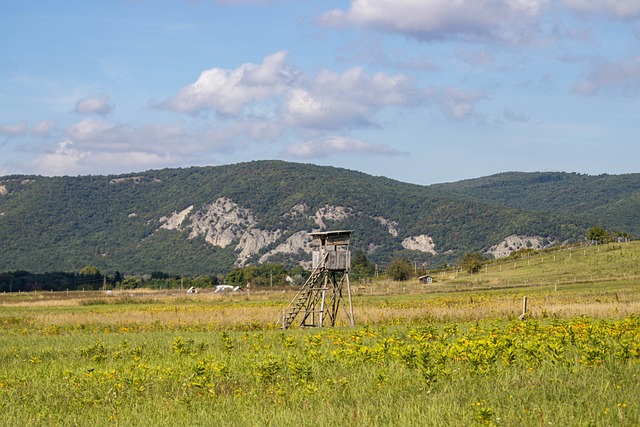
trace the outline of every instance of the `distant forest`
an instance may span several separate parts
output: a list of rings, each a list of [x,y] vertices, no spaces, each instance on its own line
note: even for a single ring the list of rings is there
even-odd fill
[[[104,284],[105,278],[101,275],[83,275],[75,273],[58,272],[48,273],[31,273],[27,271],[10,272],[0,273],[0,292],[20,292],[43,291],[87,290],[93,290],[100,289]],[[112,284],[114,278],[109,278],[109,284]]]
[[[160,170],[114,176],[49,177],[14,175],[0,178],[0,271],[13,271],[0,284],[15,289],[65,289],[101,287],[99,279],[68,273],[42,273],[49,271],[78,271],[86,265],[95,266],[113,278],[117,270],[130,276],[148,276],[161,270],[180,277],[224,277],[236,267],[279,262],[289,269],[311,259],[305,250],[274,251],[296,233],[325,229],[353,229],[351,249],[363,251],[374,264],[383,265],[402,257],[431,269],[459,262],[468,251],[484,253],[510,236],[538,236],[551,245],[584,241],[588,229],[599,225],[613,235],[636,236],[640,233],[640,174],[590,176],[561,172],[507,173],[453,183],[419,186],[345,169],[278,161],[259,161],[233,165]],[[234,202],[243,216],[221,220],[207,234],[187,227],[190,220],[220,198]],[[253,237],[256,243],[258,234],[274,237],[240,260],[243,237]],[[193,207],[184,227],[163,228],[167,217]],[[433,252],[408,247],[405,241],[426,236],[434,242]],[[224,245],[210,243],[223,235],[241,229],[232,242]],[[320,216],[329,207],[339,208],[345,215]]]

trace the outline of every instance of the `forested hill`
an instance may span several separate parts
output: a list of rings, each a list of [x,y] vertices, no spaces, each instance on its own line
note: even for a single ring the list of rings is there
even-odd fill
[[[574,173],[546,172],[525,173],[517,172],[508,172],[480,178],[451,183],[434,185],[432,188],[501,206],[507,206],[533,212],[543,212],[575,216],[579,216],[610,229],[640,235],[640,174],[609,175],[605,174],[594,176]]]
[[[605,202],[598,186],[579,184],[582,180],[605,178],[577,176],[550,182],[556,190],[547,191],[544,182],[535,184],[535,174],[506,174],[501,179],[493,177],[445,185],[423,186],[409,184],[344,169],[277,161],[259,161],[226,166],[166,169],[126,175],[69,177],[9,176],[0,179],[0,271],[23,269],[36,272],[53,271],[76,271],[89,264],[107,272],[144,273],[162,271],[178,274],[201,274],[224,273],[234,266],[271,262],[295,263],[310,260],[308,232],[314,230],[353,229],[353,249],[363,251],[371,261],[383,264],[400,255],[432,267],[456,261],[469,251],[488,251],[497,256],[525,245],[535,247],[583,239],[587,229],[605,218],[618,229],[628,222],[614,222],[622,215],[614,215],[634,196],[637,203],[638,176],[608,177],[626,186],[608,194]],[[561,198],[543,205],[548,194],[564,193],[571,196],[563,206]],[[495,182],[505,182],[503,191],[491,186]],[[587,191],[581,200],[576,192]],[[593,204],[577,202],[593,199]]]

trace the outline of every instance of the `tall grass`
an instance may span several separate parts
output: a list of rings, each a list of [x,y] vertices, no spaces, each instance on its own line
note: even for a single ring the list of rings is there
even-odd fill
[[[376,282],[353,292],[357,328],[275,330],[273,325],[292,296],[294,290],[271,290],[222,296],[205,292],[195,295],[143,291],[123,293],[40,293],[0,295],[0,425],[68,426],[279,425],[396,425],[419,426],[517,425],[640,426],[640,306],[640,284],[637,257],[640,247],[636,243],[540,254],[528,259],[494,262],[478,275],[447,273],[432,286],[403,282]],[[526,320],[519,320],[525,294],[529,302]]]
[[[322,330],[262,331],[107,333],[52,335],[30,334],[0,337],[0,406],[4,425],[243,425],[443,425],[637,425],[640,419],[637,397],[640,393],[640,322],[636,316],[612,322],[594,321],[587,319],[517,322],[427,323],[411,326],[339,328]]]

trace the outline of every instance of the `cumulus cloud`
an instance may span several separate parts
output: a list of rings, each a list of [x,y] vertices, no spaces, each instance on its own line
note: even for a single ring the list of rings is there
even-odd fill
[[[88,146],[106,149],[117,144],[126,144],[128,141],[122,126],[103,120],[88,118],[70,126],[66,129],[66,133],[72,141],[82,143]]]
[[[286,51],[267,56],[261,65],[245,64],[233,70],[214,68],[204,71],[196,82],[181,89],[176,96],[158,105],[158,107],[193,115],[210,110],[229,118],[268,117],[271,121],[298,128],[333,130],[349,127],[369,126],[373,124],[377,113],[388,107],[405,107],[421,105],[435,95],[435,90],[419,88],[416,80],[403,75],[391,75],[384,73],[368,74],[362,67],[354,67],[341,73],[321,69],[315,76],[310,77],[286,63]]]
[[[27,122],[20,122],[20,123],[0,125],[0,134],[9,137],[24,136],[27,132]]]
[[[97,94],[99,95],[94,95],[83,98],[77,101],[75,105],[74,111],[79,114],[95,114],[104,116],[108,114],[114,109],[109,96],[102,94]]]
[[[23,122],[12,124],[0,125],[0,134],[9,137],[15,137],[31,135],[38,137],[49,137],[55,128],[55,122],[51,120],[45,120],[39,122],[29,129],[27,122]]]
[[[125,153],[132,150],[140,152],[155,153],[184,153],[196,159],[205,153],[218,152],[230,152],[254,142],[275,140],[283,133],[282,125],[266,121],[254,120],[244,120],[235,122],[222,126],[211,126],[204,130],[188,130],[182,123],[162,124],[148,124],[136,126],[132,126],[91,118],[87,118],[68,127],[65,131],[66,135],[76,148],[86,151],[120,153]]]
[[[138,151],[133,147],[125,153],[92,151],[84,149],[69,139],[59,142],[53,151],[41,155],[33,161],[32,167],[37,173],[52,176],[89,174],[94,173],[107,173],[128,172],[136,170],[174,166],[176,165],[176,158],[166,153],[154,153]]]
[[[231,153],[260,141],[274,140],[282,135],[284,129],[281,125],[267,121],[253,120],[244,120],[218,126],[209,126],[205,129],[188,129],[182,123],[162,124],[146,124],[135,126],[112,122],[99,118],[86,118],[64,129],[64,138],[48,151],[43,153],[32,162],[29,168],[45,175],[66,175],[125,172],[155,168],[172,167],[185,164],[206,164],[213,153]]]
[[[352,0],[349,8],[329,10],[318,20],[322,25],[340,28],[359,26],[383,32],[396,34],[422,41],[455,39],[462,40],[493,40],[511,43],[530,42],[538,37],[543,15],[554,7],[556,2],[548,0],[397,0]],[[580,14],[599,17],[604,16],[615,19],[634,20],[640,18],[640,2],[636,0],[562,0],[558,2],[565,8]]]
[[[505,30],[506,23],[517,28],[513,33],[521,33],[523,28],[535,22],[547,0],[474,0],[462,1],[440,0],[352,0],[349,10],[335,9],[323,15],[319,21],[325,25],[340,27],[354,25],[360,25],[386,32],[400,34],[423,41],[441,39],[459,38],[466,39],[506,39],[509,31]]]
[[[599,16],[603,14],[607,16],[619,19],[631,20],[640,18],[640,2],[637,0],[562,0],[562,3],[568,8],[580,13]]]
[[[52,152],[42,154],[34,160],[33,167],[38,173],[46,175],[54,175],[58,176],[65,175],[76,175],[83,172],[82,167],[79,166],[82,160],[91,154],[90,152],[81,152],[74,147],[72,140],[64,140],[58,144]]]
[[[393,155],[399,155],[398,151],[385,145],[375,144],[358,139],[341,136],[333,136],[309,141],[305,141],[289,145],[283,150],[282,154],[287,157],[301,159],[324,158],[335,154],[346,155],[382,155],[386,156]]]
[[[286,62],[287,51],[280,51],[265,58],[262,64],[246,63],[234,70],[227,70],[219,68],[213,68],[202,72],[197,81],[181,89],[175,97],[157,105],[157,107],[181,112],[194,115],[207,110],[212,110],[222,115],[238,115],[251,103],[275,96],[287,90],[296,79],[296,73]]]
[[[134,124],[118,123],[101,116],[85,117],[63,129],[64,139],[54,148],[37,159],[34,166],[42,174],[98,173],[105,171],[165,167],[182,164],[199,164],[215,153],[231,153],[259,143],[294,137],[301,134],[327,135],[338,130],[377,125],[376,118],[383,110],[388,109],[436,105],[450,120],[462,120],[474,116],[477,102],[485,96],[480,92],[470,92],[455,88],[438,89],[421,87],[416,80],[401,74],[369,73],[359,66],[340,72],[321,70],[310,76],[288,65],[286,52],[282,51],[266,57],[260,64],[246,63],[234,69],[213,68],[203,72],[195,82],[184,87],[159,107],[194,116],[210,110],[228,120],[194,120],[165,124]],[[344,136],[332,136],[303,141],[286,147],[281,153],[290,158],[317,158],[333,154],[390,156],[400,154],[391,147]],[[108,112],[98,106],[110,105],[109,98],[92,97],[78,101],[76,111],[88,113]],[[31,129],[31,135],[50,135],[57,125],[51,121],[42,121]],[[12,132],[28,132],[26,125]],[[5,126],[4,133],[11,129]]]
[[[66,128],[65,132],[69,141],[78,150],[84,152],[118,153],[123,154],[130,151],[163,151],[174,145],[179,146],[182,131],[180,125],[143,125],[134,127],[93,118],[87,118]]]
[[[640,88],[640,56],[637,56],[617,61],[603,62],[598,63],[592,67],[586,78],[574,84],[572,88],[572,92],[584,95],[593,95],[605,90],[617,90],[626,93],[637,93]]]
[[[296,126],[314,128],[333,129],[349,126],[371,124],[371,118],[380,110],[386,107],[418,105],[423,102],[431,95],[430,91],[419,88],[413,80],[401,75],[388,75],[380,72],[370,77],[361,67],[355,67],[341,74],[337,74],[329,71],[323,71],[309,84],[304,87],[295,88],[289,92],[285,110],[285,122]]]
[[[137,170],[175,166],[184,162],[193,164],[196,159],[184,155],[183,146],[178,143],[180,136],[171,126],[148,126],[136,128],[115,125],[111,126],[103,125],[90,128],[91,124],[85,123],[72,130],[67,130],[70,136],[61,141],[51,150],[40,155],[33,161],[31,168],[44,175],[71,175],[101,173],[127,172]],[[124,138],[122,143],[112,144],[114,132]],[[159,139],[152,139],[155,135]]]

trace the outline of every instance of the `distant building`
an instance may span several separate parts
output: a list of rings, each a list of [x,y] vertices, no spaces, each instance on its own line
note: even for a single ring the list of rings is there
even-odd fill
[[[429,275],[419,276],[419,282],[423,284],[432,284],[434,281],[433,277]]]

